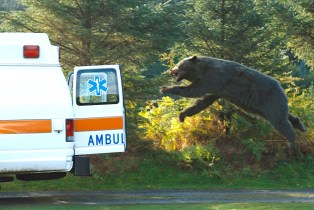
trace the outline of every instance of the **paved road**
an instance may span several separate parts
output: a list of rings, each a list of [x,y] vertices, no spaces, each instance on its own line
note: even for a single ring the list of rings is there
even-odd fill
[[[21,204],[78,204],[87,205],[100,204],[109,205],[132,204],[157,204],[180,203],[202,203],[221,202],[225,203],[240,202],[314,202],[314,189],[312,190],[154,190],[132,191],[81,191],[77,192],[69,191],[26,192],[20,192],[16,193],[12,192],[7,193],[3,192],[0,192],[0,205]]]

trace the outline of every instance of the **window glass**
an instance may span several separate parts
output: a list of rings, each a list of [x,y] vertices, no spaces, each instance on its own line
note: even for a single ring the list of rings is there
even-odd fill
[[[78,105],[86,105],[109,104],[115,104],[119,102],[119,99],[117,77],[115,69],[103,69],[99,70],[87,70],[89,71],[84,70],[78,71],[77,77],[77,92],[76,101]]]

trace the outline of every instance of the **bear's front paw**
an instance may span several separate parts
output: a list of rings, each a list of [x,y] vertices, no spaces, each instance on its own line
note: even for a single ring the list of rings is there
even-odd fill
[[[163,85],[160,89],[160,93],[164,94],[164,93],[168,92],[169,88],[170,87],[164,86]]]
[[[185,117],[186,117],[184,113],[180,113],[179,116],[179,118],[180,122],[184,122]]]

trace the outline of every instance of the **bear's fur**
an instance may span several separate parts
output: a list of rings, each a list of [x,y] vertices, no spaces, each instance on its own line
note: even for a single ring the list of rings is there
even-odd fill
[[[187,86],[163,86],[160,90],[161,93],[170,93],[184,97],[201,98],[194,104],[181,112],[179,116],[180,121],[183,122],[185,117],[195,115],[209,106],[215,101],[220,98],[225,99],[238,106],[248,112],[256,114],[269,121],[274,128],[289,141],[290,145],[295,145],[296,135],[294,127],[304,132],[306,130],[301,121],[296,117],[290,114],[288,110],[288,102],[287,97],[284,92],[278,81],[273,78],[258,71],[235,62],[216,58],[201,56],[195,56],[184,59],[177,64],[174,68],[170,70],[169,74],[176,77],[177,82],[185,79],[192,83]]]

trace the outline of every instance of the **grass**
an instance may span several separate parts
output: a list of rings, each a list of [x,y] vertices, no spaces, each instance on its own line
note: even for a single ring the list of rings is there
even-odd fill
[[[151,189],[301,189],[314,187],[314,158],[310,156],[288,162],[280,162],[274,169],[261,171],[260,173],[256,174],[253,167],[247,166],[243,169],[237,171],[228,167],[221,162],[210,172],[198,169],[188,168],[182,168],[172,154],[162,153],[153,153],[144,155],[139,158],[125,154],[114,155],[114,157],[106,155],[98,156],[94,161],[94,175],[91,177],[78,177],[68,174],[65,178],[56,180],[26,182],[17,180],[10,183],[0,183],[1,192],[16,191],[32,191],[55,190],[128,190]]]
[[[236,170],[227,163],[218,162],[211,170],[182,166],[175,155],[159,151],[144,151],[141,156],[128,153],[111,155],[99,155],[92,158],[94,173],[92,177],[76,177],[70,174],[62,179],[54,180],[25,182],[16,180],[10,183],[0,183],[1,188],[0,192],[29,191],[38,191],[87,190],[126,190],[149,189],[249,189],[302,189],[314,187],[314,158],[310,155],[288,161],[279,161],[273,169],[263,170],[256,174],[255,165],[247,165],[243,168]],[[68,209],[66,210],[110,210],[131,209],[129,210],[156,209],[195,209],[199,210],[206,209],[215,209],[219,210],[234,209],[312,209],[314,203],[220,203],[198,204],[171,204],[149,205],[140,204],[134,205],[70,205],[64,204],[46,205],[16,204],[5,205],[1,202],[0,207],[10,210],[24,209],[56,210]]]
[[[204,210],[213,209],[218,210],[241,209],[252,209],[256,210],[265,209],[285,209],[294,210],[303,209],[301,210],[313,209],[313,203],[212,203],[210,204],[177,204],[155,205],[131,205],[115,206],[93,205],[84,206],[80,205],[42,205],[38,206],[30,205],[25,205],[21,206],[19,205],[6,207],[7,210],[17,210],[21,209],[21,207],[25,210],[86,210],[121,210],[125,209],[132,210],[144,210],[148,209],[153,210],[174,210],[178,209],[183,210]]]

